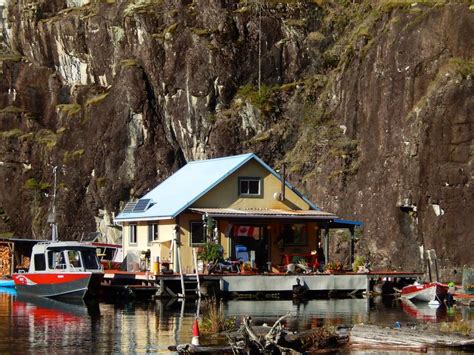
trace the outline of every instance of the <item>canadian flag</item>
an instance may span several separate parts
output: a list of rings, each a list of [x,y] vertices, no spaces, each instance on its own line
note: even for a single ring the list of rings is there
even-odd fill
[[[258,239],[260,236],[260,227],[238,225],[234,226],[234,236],[238,236],[251,237]]]

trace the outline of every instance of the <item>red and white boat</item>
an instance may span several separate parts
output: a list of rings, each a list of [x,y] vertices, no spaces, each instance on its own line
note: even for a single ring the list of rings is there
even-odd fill
[[[84,298],[88,295],[94,295],[98,293],[103,276],[103,269],[98,259],[96,252],[96,247],[73,241],[65,241],[61,242],[42,242],[34,245],[31,256],[30,265],[28,272],[20,273],[16,273],[12,275],[18,293],[45,297],[58,298]]]
[[[425,283],[421,284],[417,283],[403,287],[401,291],[401,298],[411,300],[428,302],[436,300],[436,295],[440,296],[441,294],[445,293],[445,285],[437,282],[430,283]]]

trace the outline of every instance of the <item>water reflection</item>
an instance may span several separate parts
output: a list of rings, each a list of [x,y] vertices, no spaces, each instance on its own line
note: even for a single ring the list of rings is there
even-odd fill
[[[414,318],[421,321],[426,322],[437,322],[439,316],[440,320],[445,317],[446,313],[445,311],[446,307],[437,305],[433,306],[425,302],[421,303],[413,303],[412,301],[405,299],[401,299],[401,306],[404,312]]]
[[[167,353],[168,346],[190,342],[192,335],[192,323],[199,311],[200,306],[198,302],[189,300],[185,301],[171,300],[154,302],[74,304],[45,299],[27,298],[16,296],[14,290],[0,290],[0,353],[24,353],[41,352],[62,353],[67,352],[90,353]],[[295,330],[301,330],[328,324],[334,325],[359,323],[392,324],[397,320],[404,324],[411,322],[423,322],[427,320],[408,311],[396,299],[371,299],[337,299],[311,300],[301,303],[290,300],[230,300],[223,303],[224,311],[227,317],[235,317],[238,321],[244,316],[251,315],[256,324],[262,322],[273,323],[279,316],[289,313],[290,317],[286,321],[288,328]],[[457,308],[451,316],[441,310],[436,310],[436,321],[464,319],[472,319],[472,314],[462,308]],[[203,338],[203,342],[208,345],[222,341],[214,338]]]
[[[299,330],[303,330],[324,325],[353,324],[368,321],[369,305],[366,299],[320,299],[318,300],[310,300],[303,302],[299,302],[292,300],[230,300],[226,303],[224,308],[226,315],[237,318],[247,315],[251,316],[256,323],[262,322],[273,323],[280,315],[291,314],[286,320],[286,324],[290,329]]]

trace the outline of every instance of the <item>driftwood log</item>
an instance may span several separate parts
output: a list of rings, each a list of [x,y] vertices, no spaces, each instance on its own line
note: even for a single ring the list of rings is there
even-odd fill
[[[348,336],[337,332],[332,328],[316,328],[300,332],[290,332],[283,326],[282,321],[290,315],[286,315],[279,318],[271,327],[267,326],[253,326],[250,318],[244,316],[242,326],[239,331],[229,334],[229,342],[233,348],[235,354],[259,353],[264,354],[301,354],[311,350],[326,348],[335,348],[343,345],[348,341]]]
[[[181,353],[189,353],[236,354],[284,354],[293,355],[306,353],[321,349],[334,348],[342,346],[346,344],[348,340],[348,336],[347,332],[340,332],[333,328],[320,327],[296,333],[288,331],[281,322],[290,315],[286,315],[281,317],[271,326],[264,325],[260,326],[253,325],[250,317],[244,317],[241,328],[237,331],[226,333],[228,340],[228,346],[217,346],[213,347],[203,346],[196,346],[189,344],[182,344],[175,346],[169,346],[169,350]]]
[[[352,348],[357,348],[393,350],[416,351],[425,351],[429,347],[450,347],[474,349],[474,337],[470,336],[464,336],[460,334],[444,334],[428,328],[423,330],[407,328],[393,328],[361,324],[353,327],[350,333],[350,343]]]

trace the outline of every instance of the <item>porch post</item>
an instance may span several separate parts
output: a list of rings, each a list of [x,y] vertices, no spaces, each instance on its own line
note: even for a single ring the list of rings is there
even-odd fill
[[[351,237],[350,238],[350,268],[353,265],[355,256],[355,237],[354,232],[355,228],[353,226],[349,228],[350,230]]]
[[[326,260],[326,265],[329,261],[329,227],[326,226],[324,229],[324,252]]]
[[[180,259],[180,255],[178,249],[180,246],[180,235],[179,226],[177,223],[174,227],[174,234],[172,242],[173,247],[174,245],[173,252],[173,261],[172,259],[173,264],[173,268],[175,272],[179,272],[180,264],[181,260]]]

